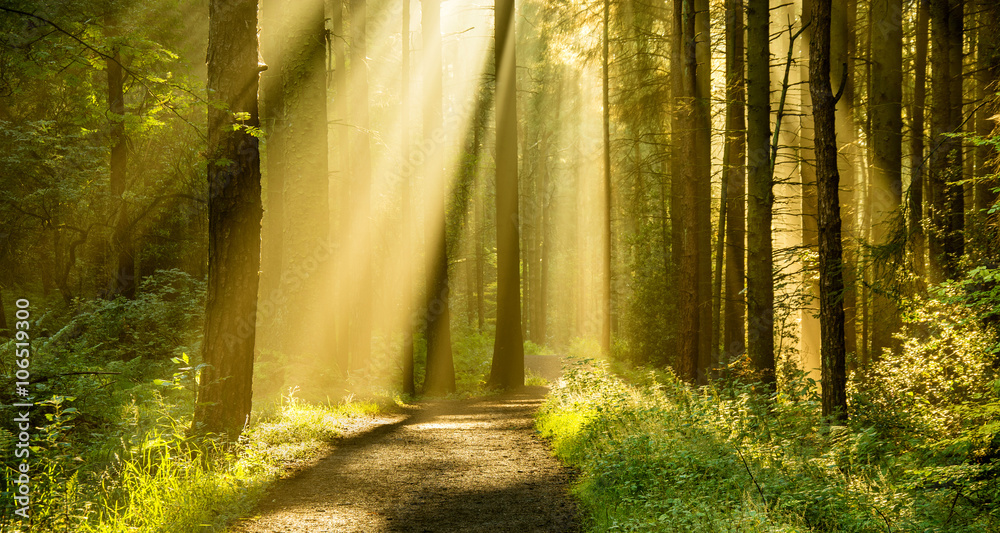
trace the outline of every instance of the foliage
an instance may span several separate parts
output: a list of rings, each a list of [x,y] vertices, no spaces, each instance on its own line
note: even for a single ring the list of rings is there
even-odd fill
[[[998,489],[987,462],[962,461],[929,452],[947,441],[928,441],[924,447],[906,447],[883,434],[870,420],[856,415],[849,426],[829,426],[820,418],[820,406],[805,377],[768,400],[754,391],[754,385],[734,381],[693,389],[669,373],[622,367],[623,378],[610,372],[606,364],[585,360],[578,362],[559,383],[537,417],[537,425],[542,434],[552,440],[558,456],[583,470],[574,490],[582,500],[593,531],[885,531],[988,531],[996,527],[995,507],[989,502]]]

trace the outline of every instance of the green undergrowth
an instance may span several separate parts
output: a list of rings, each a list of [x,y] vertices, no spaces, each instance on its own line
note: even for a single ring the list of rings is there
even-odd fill
[[[897,426],[889,430],[865,415],[845,426],[831,426],[821,419],[819,401],[803,374],[769,398],[755,391],[753,384],[714,385],[695,389],[667,373],[643,369],[621,369],[614,373],[603,363],[580,359],[553,388],[536,421],[542,435],[551,439],[558,457],[582,471],[574,490],[586,512],[590,531],[784,532],[805,531],[901,531],[979,532],[1000,530],[1000,519],[996,504],[1000,493],[993,459],[984,459],[983,449],[963,440],[982,430],[982,420],[975,421],[949,435],[930,436]],[[910,390],[901,394],[908,399],[921,395]]]
[[[4,532],[78,531],[98,533],[184,531],[220,531],[235,519],[249,514],[269,486],[292,466],[315,455],[340,434],[343,423],[352,418],[370,416],[387,408],[391,403],[349,402],[334,404],[314,404],[296,400],[293,392],[256,413],[236,444],[224,446],[213,440],[196,440],[183,437],[187,422],[164,416],[144,434],[132,438],[133,442],[104,469],[96,471],[79,468],[84,462],[68,442],[38,449],[46,454],[39,461],[60,484],[34,495],[31,522],[18,522],[11,517],[0,529]],[[72,412],[62,411],[54,419],[59,431],[69,431],[73,422]],[[5,492],[13,489],[9,476],[3,488]]]

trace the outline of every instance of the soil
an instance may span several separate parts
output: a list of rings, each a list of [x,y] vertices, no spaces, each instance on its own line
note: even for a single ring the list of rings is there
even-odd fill
[[[370,420],[367,425],[353,428],[332,446],[331,451],[312,465],[277,483],[263,500],[254,518],[245,520],[230,530],[234,533],[321,532],[353,533],[412,532],[566,533],[581,531],[576,506],[568,491],[573,472],[560,464],[534,430],[532,415],[540,405],[546,391],[543,387],[527,387],[521,393],[467,400],[444,400],[424,402],[400,415]]]

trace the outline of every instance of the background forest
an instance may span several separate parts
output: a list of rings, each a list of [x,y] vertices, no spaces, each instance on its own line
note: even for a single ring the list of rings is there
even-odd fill
[[[337,434],[335,421],[389,410],[423,396],[466,396],[545,382],[522,363],[536,355],[567,355],[565,377],[554,383],[536,422],[561,459],[581,470],[575,492],[594,531],[1000,531],[999,227],[1000,5],[994,0],[497,0],[403,0],[83,0],[75,2],[1,0],[0,22],[0,455],[3,466],[0,531],[218,531],[250,511],[286,463],[306,457]],[[31,400],[32,515],[18,516],[18,402]],[[18,378],[18,343],[30,337],[30,380]]]

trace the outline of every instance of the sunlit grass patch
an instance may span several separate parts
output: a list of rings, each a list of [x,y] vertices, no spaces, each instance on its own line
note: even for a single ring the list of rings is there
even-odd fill
[[[83,532],[219,531],[234,519],[248,514],[270,484],[280,477],[284,466],[315,454],[326,443],[339,436],[343,423],[349,419],[373,415],[380,411],[379,405],[371,402],[348,402],[341,404],[313,404],[300,401],[290,394],[255,418],[236,445],[224,448],[210,440],[197,442],[181,438],[167,439],[152,433],[141,450],[121,459],[117,467],[105,476],[97,512],[76,529]]]

